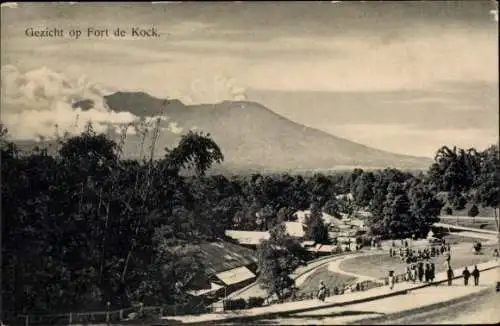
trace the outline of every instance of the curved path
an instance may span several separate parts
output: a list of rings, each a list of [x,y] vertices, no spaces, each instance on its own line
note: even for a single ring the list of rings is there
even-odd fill
[[[293,277],[295,281],[295,285],[300,287],[307,279],[311,275],[320,268],[328,264],[328,269],[333,272],[338,272],[329,268],[333,265],[337,266],[343,261],[347,259],[351,259],[359,257],[377,254],[380,254],[380,251],[374,251],[359,253],[355,253],[344,256],[340,256],[332,257],[332,259],[327,260],[322,262],[322,263],[317,265],[312,269],[303,272]],[[338,273],[356,277],[356,278],[365,277],[365,276],[354,274],[347,273],[343,271],[339,271]]]
[[[293,274],[290,275],[295,281],[296,286],[301,286],[307,278],[319,269],[329,264],[338,260],[342,260],[348,258],[353,258],[361,256],[368,255],[378,254],[381,252],[377,250],[376,251],[356,253],[349,254],[344,256],[331,256],[319,259],[309,262],[307,266],[300,267],[295,270]],[[257,282],[254,282],[246,287],[233,293],[227,296],[232,299],[241,298],[248,298],[254,296],[264,296],[266,295],[265,291],[261,288]]]
[[[347,260],[354,258],[355,257],[342,257],[345,259],[341,259],[330,263],[328,267],[329,271],[340,274],[356,277],[356,282],[367,281],[373,281],[379,283],[385,283],[381,280],[377,278],[359,274],[354,273],[343,270],[340,267],[341,263]]]
[[[340,259],[333,261],[329,265],[329,270],[336,273],[351,276],[358,278],[357,282],[358,281],[362,281],[369,280],[379,282],[384,282],[376,278],[364,275],[357,274],[350,272],[341,269],[341,263],[354,257],[345,256]],[[465,237],[480,238],[486,240],[488,240],[482,244],[484,245],[494,245],[498,243],[496,236],[489,234],[482,233],[478,232],[467,231],[463,231],[458,233],[449,233],[452,234],[456,234]],[[457,250],[459,251],[466,250],[470,250],[471,243],[459,243],[453,247],[453,250]]]
[[[332,272],[349,276],[356,277],[358,281],[368,281],[383,282],[379,279],[368,276],[349,272],[341,269],[340,267],[341,263],[347,260],[362,256],[380,254],[381,250],[370,250],[372,251],[358,253],[354,253],[343,256],[334,256],[322,258],[311,262],[306,266],[298,268],[291,276],[295,281],[296,286],[300,286],[316,271],[328,264],[328,269]],[[248,298],[252,296],[265,296],[266,292],[261,288],[256,281],[248,286],[229,295],[228,298]],[[483,239],[488,240],[482,245],[493,245],[497,243],[497,237],[491,233],[477,232],[473,229],[468,230],[457,233],[457,235]],[[455,246],[455,250],[470,250],[470,243],[462,243]],[[427,243],[425,240],[423,243]]]

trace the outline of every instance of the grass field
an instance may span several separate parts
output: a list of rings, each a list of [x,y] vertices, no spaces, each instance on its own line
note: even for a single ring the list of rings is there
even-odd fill
[[[488,230],[492,231],[496,231],[496,224],[494,220],[492,219],[491,221],[479,220],[475,221],[468,219],[467,220],[453,217],[441,217],[441,222],[451,224],[457,224],[457,219],[458,221],[458,225],[464,227],[474,228]]]
[[[326,288],[332,289],[337,286],[337,287],[341,287],[355,280],[357,278],[350,276],[344,275],[332,272],[328,270],[328,265],[320,268],[308,277],[300,287],[299,293],[304,293],[318,290],[320,281],[323,280],[325,284]]]
[[[482,242],[482,243],[486,242],[486,240],[482,238],[477,238],[465,236],[461,236],[460,237],[459,232],[457,232],[453,234],[448,234],[442,237],[445,241],[446,239],[446,243],[451,243],[449,244],[454,245],[460,243],[471,243],[471,245],[476,241]]]
[[[384,253],[384,254],[362,257],[353,258],[342,262],[339,268],[345,271],[377,278],[388,276],[388,270],[394,270],[397,275],[405,272],[406,265],[401,261],[399,257],[390,257],[388,253]],[[484,251],[483,249],[484,254],[478,255],[473,254],[471,242],[470,248],[465,247],[455,250],[452,248],[451,264],[453,268],[455,268],[477,264],[491,260],[492,258],[491,252],[493,247],[491,246],[485,246]],[[435,263],[436,272],[442,272],[446,270],[446,257],[442,255],[431,260]]]

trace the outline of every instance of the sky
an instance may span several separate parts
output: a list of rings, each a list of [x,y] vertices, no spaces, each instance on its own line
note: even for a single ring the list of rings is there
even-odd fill
[[[63,123],[62,115],[76,114],[56,105],[41,108],[35,85],[53,83],[45,87],[45,95],[59,96],[66,81],[78,89],[98,88],[101,92],[117,90],[141,90],[162,98],[177,98],[188,104],[247,99],[260,102],[272,110],[296,122],[373,147],[403,154],[431,156],[443,145],[484,148],[498,140],[499,109],[498,78],[498,23],[490,11],[498,7],[491,1],[393,1],[381,2],[328,1],[322,2],[204,2],[145,4],[75,4],[71,5],[25,4],[2,6],[2,120],[17,130],[41,129],[51,118]],[[66,36],[58,38],[29,38],[24,32],[31,27],[36,29],[61,28]],[[129,32],[126,37],[85,37],[88,27],[113,30],[119,27]],[[152,38],[133,38],[129,33],[132,27],[155,28],[160,35]],[[71,29],[79,29],[84,33],[78,40],[66,35]],[[18,104],[21,97],[30,109],[20,113]],[[23,88],[22,94],[12,89],[21,84]],[[131,117],[115,116],[109,119],[126,120]],[[45,109],[43,119],[37,114]]]

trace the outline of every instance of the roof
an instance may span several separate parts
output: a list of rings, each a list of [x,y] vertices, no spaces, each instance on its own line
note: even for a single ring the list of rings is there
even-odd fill
[[[353,195],[350,193],[346,193],[348,194],[340,194],[336,196],[336,199],[343,199],[354,200]]]
[[[306,216],[310,215],[311,211],[312,210],[300,210],[296,212],[295,211],[294,216],[296,216],[298,220],[297,222],[305,223]],[[336,218],[335,217],[324,212],[322,212],[322,218],[325,223],[335,223],[340,220]]]
[[[315,241],[310,240],[308,241],[302,241],[301,244],[303,247],[309,246],[313,246],[315,243]]]
[[[257,276],[247,268],[245,267],[240,267],[234,269],[219,273],[215,276],[218,278],[227,285],[230,285],[239,283],[253,278]]]
[[[353,218],[352,220],[351,218],[350,224],[353,225],[360,227],[361,227],[365,226],[365,222],[362,220]]]
[[[287,222],[283,223],[285,224],[286,231],[290,236],[297,237],[301,237],[305,236],[304,227],[303,223],[299,222]]]
[[[338,250],[338,246],[332,245],[325,245],[317,244],[316,246],[312,248],[308,248],[309,251],[318,252],[325,252],[329,253],[334,252]]]
[[[265,231],[250,231],[230,230],[226,230],[225,235],[236,240],[241,244],[248,245],[259,245],[261,240],[269,240],[270,236],[269,232]],[[285,228],[287,233],[292,236],[297,237],[303,237],[305,234],[303,224],[300,222],[285,222]]]
[[[373,216],[373,214],[371,212],[367,211],[359,210],[361,211],[357,211],[355,215],[359,217],[360,217],[364,218]]]
[[[199,296],[215,292],[221,288],[223,288],[223,286],[217,284],[212,282],[210,282],[210,288],[198,290],[195,290],[187,291],[188,294],[195,296]]]
[[[262,231],[250,231],[230,230],[226,230],[225,235],[232,238],[236,240],[241,244],[252,245],[257,245],[259,244],[261,240],[265,240],[269,239],[270,235],[268,232]]]
[[[209,242],[200,244],[199,246],[203,263],[208,274],[213,274],[233,269],[239,267],[248,265],[257,262],[256,252],[252,250],[239,245],[223,241],[217,242]]]

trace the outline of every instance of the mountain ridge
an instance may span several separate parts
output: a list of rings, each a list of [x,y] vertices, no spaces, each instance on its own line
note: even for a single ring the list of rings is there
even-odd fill
[[[218,103],[187,105],[178,100],[159,99],[144,92],[118,92],[105,96],[105,101],[110,109],[117,112],[126,111],[138,116],[155,116],[162,112],[185,129],[196,129],[211,134],[219,145],[225,156],[227,166],[258,166],[272,171],[283,170],[308,170],[312,169],[327,170],[334,169],[338,166],[391,167],[417,169],[427,168],[432,159],[393,153],[369,147],[290,120],[276,113],[260,103],[252,101],[223,101]],[[174,146],[180,135],[175,136],[162,133],[158,143]],[[134,151],[129,148],[128,153],[133,155]]]
[[[371,147],[330,134],[315,128],[303,125],[278,114],[259,102],[251,101],[223,101],[211,104],[200,104],[186,105],[177,99],[160,99],[141,91],[135,92],[119,91],[103,96],[103,101],[110,111],[120,113],[127,112],[137,117],[152,121],[154,117],[163,117],[160,123],[161,131],[155,144],[151,132],[147,133],[144,139],[136,127],[135,131],[128,134],[123,145],[122,151],[125,158],[137,159],[153,152],[156,158],[161,157],[165,154],[165,148],[175,147],[182,134],[190,130],[195,130],[210,134],[221,149],[225,157],[225,162],[212,168],[212,172],[231,173],[260,172],[264,173],[308,171],[342,171],[356,168],[371,169],[382,169],[388,167],[410,170],[426,170],[432,161],[428,158],[393,153]],[[91,99],[82,98],[71,103],[72,108],[88,111],[93,109],[95,102]],[[19,142],[25,150],[42,144],[37,142],[23,141]],[[110,128],[107,134],[116,140],[119,136],[118,129]],[[154,151],[150,150],[154,142]]]

